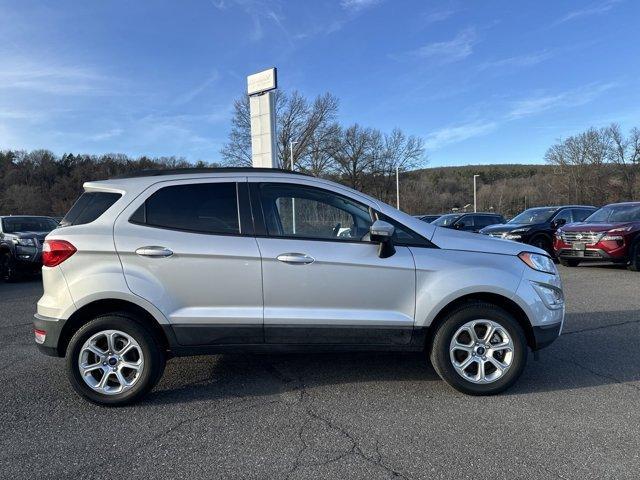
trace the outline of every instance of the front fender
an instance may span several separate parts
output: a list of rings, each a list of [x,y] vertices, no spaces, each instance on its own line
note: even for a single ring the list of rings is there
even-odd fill
[[[521,281],[525,267],[524,263],[516,256],[441,249],[411,248],[416,264],[416,308],[415,327],[428,327],[439,313],[449,304],[462,297],[474,294],[493,294],[505,297],[517,303],[529,315],[529,307],[515,296]]]

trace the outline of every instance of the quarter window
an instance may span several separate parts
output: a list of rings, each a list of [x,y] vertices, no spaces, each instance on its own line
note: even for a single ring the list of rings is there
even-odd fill
[[[162,188],[149,197],[130,218],[130,222],[156,227],[200,233],[215,234],[240,234],[236,182],[233,183],[205,183],[170,186]]]

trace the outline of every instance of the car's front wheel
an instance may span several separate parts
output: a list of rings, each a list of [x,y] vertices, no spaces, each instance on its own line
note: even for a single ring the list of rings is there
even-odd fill
[[[464,393],[474,395],[489,395],[499,393],[510,387],[520,376],[525,366],[528,352],[524,332],[513,316],[498,306],[482,302],[477,302],[464,305],[449,313],[436,332],[432,342],[430,357],[432,365],[441,378],[456,389]]]
[[[10,252],[5,252],[0,255],[0,277],[3,281],[8,282],[15,281],[18,277],[18,273],[16,270],[15,263],[13,257]]]
[[[152,389],[163,373],[165,364],[165,357],[154,334],[145,325],[134,318],[119,314],[111,314],[97,317],[79,329],[71,339],[66,352],[67,362],[67,372],[71,383],[76,392],[91,402],[107,406],[117,406],[135,402]]]
[[[636,272],[640,271],[640,242],[637,242],[631,250],[629,260],[628,269],[632,271],[636,271]]]

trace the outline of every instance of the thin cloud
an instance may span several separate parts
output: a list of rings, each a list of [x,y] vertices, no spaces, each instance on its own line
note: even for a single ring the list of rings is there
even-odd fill
[[[383,1],[381,0],[342,0],[341,5],[343,9],[353,12],[358,12],[370,8],[379,4]]]
[[[558,20],[554,24],[556,25],[579,18],[603,14],[608,12],[614,8],[618,4],[623,0],[608,0],[601,3],[593,4],[587,8],[575,10],[570,12]]]
[[[540,95],[518,101],[513,103],[510,110],[507,115],[507,119],[517,119],[541,113],[552,109],[581,106],[591,102],[602,94],[618,86],[618,82],[611,82],[607,83],[594,83],[575,89],[551,95]]]
[[[495,68],[511,68],[528,67],[536,65],[545,61],[553,57],[554,53],[550,51],[544,51],[540,52],[532,53],[509,57],[493,61],[483,63],[479,66],[479,70],[483,70]]]
[[[212,0],[212,5],[218,10],[223,11],[233,7],[241,8],[244,13],[250,17],[252,24],[252,28],[249,34],[249,38],[255,42],[263,39],[264,35],[264,29],[263,22],[266,20],[273,23],[288,35],[283,25],[283,18],[273,9],[274,1],[258,0]]]
[[[109,130],[89,136],[89,140],[98,142],[114,138],[119,136],[123,133],[123,129],[119,128],[114,128]]]
[[[446,20],[458,12],[453,9],[447,9],[443,10],[435,11],[427,13],[424,17],[424,23],[430,24],[440,22]]]
[[[220,77],[217,71],[213,71],[205,80],[198,85],[186,92],[178,96],[174,101],[174,105],[183,105],[189,103],[201,94],[208,88],[217,81]]]
[[[428,149],[435,150],[451,144],[457,143],[472,138],[488,134],[496,129],[499,124],[496,122],[473,121],[468,123],[450,126],[434,131],[427,135],[425,144]]]
[[[462,60],[468,57],[473,53],[473,49],[478,40],[475,28],[468,28],[458,33],[452,40],[439,42],[430,43],[410,52],[412,56],[427,59],[433,59],[448,63]]]
[[[14,62],[7,58],[3,63],[3,67],[0,71],[0,89],[9,90],[25,90],[40,93],[64,95],[82,95],[104,93],[107,85],[112,80],[86,67],[71,65],[59,65],[18,60]]]

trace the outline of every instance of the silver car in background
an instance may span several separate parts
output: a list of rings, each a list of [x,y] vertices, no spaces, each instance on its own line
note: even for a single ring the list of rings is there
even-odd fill
[[[47,354],[66,357],[69,379],[77,393],[97,404],[118,405],[133,402],[152,389],[161,376],[167,359],[176,356],[238,352],[374,350],[387,351],[425,351],[438,374],[453,387],[467,394],[483,395],[501,392],[516,381],[525,366],[529,350],[537,350],[551,343],[562,332],[564,304],[561,281],[553,262],[542,250],[526,245],[433,226],[359,192],[329,181],[271,169],[209,169],[202,171],[147,172],[129,177],[85,183],[85,191],[63,220],[62,227],[47,235],[43,256],[44,293],[38,304],[34,322],[36,343]]]

